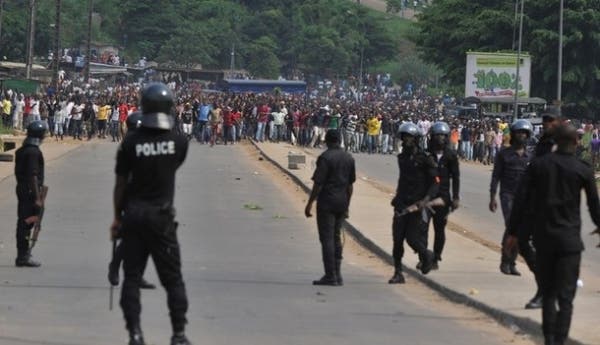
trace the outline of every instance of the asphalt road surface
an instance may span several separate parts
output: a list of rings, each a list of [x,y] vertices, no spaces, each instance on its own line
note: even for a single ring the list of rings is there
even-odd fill
[[[500,244],[504,230],[504,226],[499,198],[497,196],[498,209],[495,213],[491,213],[488,208],[489,202],[489,189],[491,178],[492,166],[485,166],[473,163],[467,163],[461,162],[460,167],[461,178],[460,187],[461,207],[454,213],[450,215],[450,221],[457,223],[479,237],[492,242]],[[397,165],[396,155],[382,155],[354,154],[359,178],[376,181],[395,189],[399,173]],[[598,242],[598,237],[588,235],[595,227],[588,212],[584,197],[582,197],[582,228],[583,238],[586,249],[583,256],[582,267],[592,267],[600,261],[600,251],[595,248]]]
[[[389,286],[386,282],[391,269],[347,240],[343,271],[346,283],[344,287],[312,287],[311,281],[320,277],[322,269],[314,219],[306,220],[302,214],[302,195],[249,153],[250,148],[217,146],[212,149],[193,143],[188,158],[177,179],[176,205],[180,224],[179,236],[182,247],[184,277],[190,302],[188,334],[194,344],[252,345],[335,344],[531,344],[530,340],[517,336],[475,311],[448,303],[413,280],[402,286]],[[14,267],[14,229],[16,209],[13,177],[0,182],[0,278],[0,345],[110,345],[127,343],[116,289],[115,310],[108,311],[107,263],[109,258],[108,228],[112,219],[111,196],[114,179],[113,168],[116,145],[107,142],[86,145],[47,165],[47,183],[50,187],[44,227],[33,256],[44,263],[40,269],[18,269]],[[170,330],[164,290],[142,292],[142,322],[148,344],[168,344]],[[158,282],[153,265],[148,265],[146,277],[153,282]]]

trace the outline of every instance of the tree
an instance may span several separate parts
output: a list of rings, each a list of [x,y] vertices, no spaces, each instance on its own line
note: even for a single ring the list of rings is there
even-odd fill
[[[418,26],[420,31],[415,40],[424,59],[439,66],[454,85],[464,84],[466,52],[470,50],[495,52],[510,50],[512,46],[512,34],[514,22],[514,0],[437,0],[420,14]],[[563,72],[563,102],[582,106],[586,113],[580,115],[591,115],[600,105],[597,94],[600,89],[600,60],[595,57],[600,56],[600,2],[596,0],[581,0],[568,2],[565,7],[564,21],[565,25]],[[523,50],[532,54],[532,94],[550,100],[555,99],[557,79],[558,19],[558,0],[531,0],[526,3],[524,23]]]
[[[400,12],[403,8],[402,2],[406,0],[404,0],[386,0],[386,12],[391,13],[396,13]]]
[[[248,69],[254,76],[264,78],[276,78],[279,76],[280,66],[280,62],[275,52],[278,51],[276,42],[271,38],[267,36],[262,36],[251,43],[246,52],[247,66]]]

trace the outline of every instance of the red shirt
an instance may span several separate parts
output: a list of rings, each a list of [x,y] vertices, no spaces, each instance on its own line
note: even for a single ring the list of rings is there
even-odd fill
[[[233,123],[233,124],[237,124],[241,119],[241,113],[237,111],[233,111],[231,115]]]
[[[233,121],[232,112],[229,110],[224,110],[223,113],[223,124],[226,126],[231,126],[234,124]]]
[[[31,104],[31,102],[29,98],[25,98],[24,114],[30,114],[32,109]]]
[[[269,112],[270,114],[269,107],[266,105],[262,105],[264,106],[259,107],[258,113],[259,111],[258,121],[264,123],[268,122]]]
[[[119,113],[119,121],[121,122],[125,122],[128,116],[128,107],[127,105],[123,103],[124,104],[119,105],[118,109]]]

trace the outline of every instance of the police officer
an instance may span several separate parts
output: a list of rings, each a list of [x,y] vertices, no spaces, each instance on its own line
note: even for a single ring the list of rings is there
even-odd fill
[[[130,337],[129,345],[143,345],[144,341],[140,324],[140,314],[141,310],[139,290],[143,269],[150,254],[153,258],[161,283],[165,287],[173,332],[171,345],[186,345],[190,343],[184,334],[188,304],[185,287],[181,272],[180,250],[176,234],[177,224],[174,220],[175,212],[173,206],[175,173],[185,159],[188,147],[187,139],[172,132],[174,121],[173,117],[169,115],[174,102],[170,89],[162,83],[154,83],[143,88],[141,101],[142,113],[141,127],[123,140],[118,151],[115,171],[117,176],[114,191],[114,220],[111,226],[111,237],[115,238],[120,228],[126,229],[122,234],[124,250],[124,279],[120,304],[123,311]]]
[[[588,164],[575,157],[577,141],[577,132],[573,126],[566,124],[557,128],[554,138],[557,145],[557,151],[535,159],[528,170],[527,187],[533,212],[533,240],[536,252],[537,271],[543,296],[542,317],[542,326],[546,345],[563,345],[568,337],[576,288],[580,268],[581,254],[584,248],[581,236],[581,214],[580,208],[581,190],[585,191],[589,211],[592,219],[596,226],[600,226],[600,206],[593,168]]]
[[[320,285],[339,286],[343,285],[343,279],[341,273],[342,250],[341,235],[341,226],[348,214],[348,210],[355,180],[355,163],[353,157],[342,149],[340,145],[340,132],[335,129],[331,129],[326,132],[325,141],[328,149],[317,158],[317,166],[312,178],[314,185],[305,209],[305,217],[312,217],[312,205],[317,199],[317,224],[322,250],[322,257],[325,274],[321,279],[313,281],[313,285]]]
[[[542,307],[542,294],[539,275],[537,273],[536,254],[531,231],[532,226],[531,221],[535,215],[532,209],[532,197],[527,189],[530,184],[528,180],[530,174],[524,174],[519,184],[514,202],[514,206],[510,214],[510,222],[507,231],[508,235],[503,246],[503,247],[509,251],[514,247],[518,247],[519,252],[524,259],[531,272],[535,274],[537,289],[535,295],[525,306],[526,309],[537,309]],[[556,130],[560,124],[560,109],[556,107],[548,107],[542,114],[542,119],[543,133],[535,148],[535,159],[540,158],[554,151],[556,144],[554,138]]]
[[[434,260],[433,269],[438,269],[438,264],[441,259],[441,257],[445,242],[445,230],[450,210],[456,210],[459,206],[459,199],[460,177],[458,156],[449,146],[449,140],[450,128],[446,122],[435,122],[431,128],[431,141],[429,145],[430,152],[438,167],[438,175],[440,178],[439,196],[444,200],[444,206],[438,206],[434,207],[433,223],[434,229],[434,244],[433,248],[434,256]],[[450,184],[452,184],[452,194],[450,191]]]
[[[122,245],[122,241],[117,246],[115,250],[113,258],[109,264],[109,268],[108,279],[111,285],[116,286],[119,284],[119,271],[124,255],[124,248]],[[127,129],[126,136],[130,135],[135,132],[136,129],[140,127],[142,118],[142,112],[134,112],[127,117],[126,122]],[[155,289],[156,287],[154,284],[150,283],[143,278],[142,277],[140,284],[140,289]],[[145,267],[142,270],[143,273],[145,271]]]
[[[402,143],[402,152],[397,156],[400,173],[396,194],[391,203],[395,211],[393,222],[393,252],[395,271],[388,283],[393,284],[401,284],[405,282],[402,272],[402,259],[404,252],[403,243],[406,238],[410,247],[419,254],[420,269],[423,274],[427,274],[431,270],[434,260],[433,252],[427,250],[427,235],[429,220],[425,210],[404,214],[404,210],[408,207],[416,204],[420,210],[424,208],[427,202],[435,197],[439,191],[439,179],[436,165],[432,157],[426,152],[419,148],[420,129],[411,122],[401,125],[398,132]]]
[[[511,146],[500,151],[496,156],[490,186],[490,199],[489,208],[491,212],[495,212],[497,208],[496,195],[498,184],[500,182],[500,200],[506,230],[509,226],[509,220],[513,202],[520,180],[524,173],[531,158],[531,154],[527,151],[525,146],[527,141],[531,136],[533,129],[531,122],[521,119],[514,122],[510,127],[511,137],[510,141]],[[520,272],[516,268],[516,263],[517,251],[513,250],[509,253],[503,246],[500,268],[501,272],[508,275],[515,275],[519,276]],[[504,244],[509,233],[505,230],[501,244]]]
[[[44,139],[47,129],[46,123],[42,121],[32,121],[27,128],[27,136],[22,145],[15,153],[15,175],[17,182],[16,191],[18,202],[18,217],[16,233],[17,257],[14,264],[18,267],[38,267],[42,264],[33,260],[30,253],[29,240],[31,235],[31,231],[35,224],[39,219],[43,205],[42,195],[41,191],[44,183],[44,160],[43,155],[39,147]]]

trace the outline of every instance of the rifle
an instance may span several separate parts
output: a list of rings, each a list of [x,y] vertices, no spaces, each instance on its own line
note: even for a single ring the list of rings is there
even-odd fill
[[[417,203],[410,205],[399,212],[395,210],[394,217],[401,217],[410,213],[416,212],[420,210],[423,212],[423,217],[426,222],[427,218],[427,212],[430,212],[431,214],[435,214],[433,207],[441,206],[445,206],[445,203],[443,199],[438,197],[425,203],[425,205],[420,207]]]
[[[112,311],[113,307],[113,302],[114,288],[113,283],[112,285],[109,281],[110,288],[109,286],[109,311]],[[112,257],[111,262],[114,261],[116,252],[116,244],[117,240],[113,238],[112,241]]]
[[[39,234],[41,230],[41,223],[44,215],[45,207],[45,202],[48,191],[48,186],[45,186],[45,185],[40,187],[40,196],[42,203],[41,210],[40,208],[40,213],[35,222],[33,233],[31,237],[30,238],[30,243],[29,248],[31,251],[35,245],[37,241]]]

